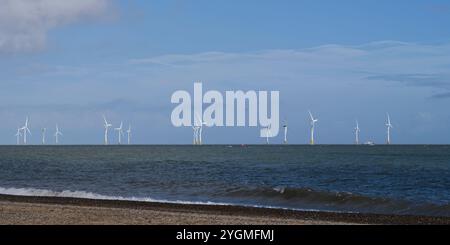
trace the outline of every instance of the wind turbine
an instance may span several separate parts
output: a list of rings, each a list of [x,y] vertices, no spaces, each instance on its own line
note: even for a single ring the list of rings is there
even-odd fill
[[[59,135],[63,136],[62,135],[62,134],[59,130],[58,124],[56,124],[56,131],[54,135],[55,137],[55,143],[58,144]]]
[[[42,134],[42,144],[44,145],[45,144],[45,140],[46,128],[42,128],[41,130]]]
[[[108,123],[105,116],[103,114],[104,124],[105,129],[104,138],[104,144],[107,145],[108,145],[108,131],[109,127],[112,127],[112,124]]]
[[[202,143],[202,131],[203,125],[206,125],[198,114],[196,114],[196,118],[197,118],[200,124],[201,125],[196,127],[198,127],[198,134],[197,136],[198,140],[198,144],[201,145]]]
[[[356,126],[354,130],[355,130],[355,144],[358,145],[359,143],[359,134],[360,130],[358,122],[358,120],[356,120]]]
[[[28,143],[27,142],[27,131],[30,135],[31,137],[31,132],[29,128],[28,127],[28,117],[26,117],[26,121],[24,126],[20,129],[24,131],[23,136],[24,136],[23,141],[24,139],[24,144]]]
[[[15,133],[16,139],[16,144],[19,145],[20,143],[20,136],[22,136],[21,131],[20,133],[21,128],[18,128],[17,131],[16,135]]]
[[[288,143],[287,138],[288,127],[287,120],[283,126],[284,130],[284,139],[283,144],[287,144]]]
[[[312,111],[308,111],[310,116],[311,131],[311,135],[310,144],[313,145],[314,145],[314,135],[315,123],[318,122],[318,119],[313,117],[313,116],[311,112]]]
[[[387,130],[387,144],[391,144],[390,135],[390,129],[394,127],[392,125],[391,123],[389,114],[387,112],[387,124],[386,122]]]
[[[270,124],[265,128],[266,134],[266,144],[270,144],[269,139],[269,135],[271,135],[271,126]]]
[[[196,145],[198,144],[198,133],[199,127],[195,125],[193,127],[192,125],[193,133],[193,144]]]
[[[120,146],[121,142],[121,137],[123,134],[123,121],[122,123],[121,121],[120,126],[119,128],[114,128],[114,130],[118,131],[118,143]]]
[[[129,124],[129,127],[127,131],[126,130],[127,134],[127,138],[128,146],[130,144],[131,136],[131,124]]]

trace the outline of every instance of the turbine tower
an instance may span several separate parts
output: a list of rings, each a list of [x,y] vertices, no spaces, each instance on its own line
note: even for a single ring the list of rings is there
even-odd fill
[[[56,131],[54,135],[55,137],[55,143],[58,144],[59,140],[58,142],[59,136],[60,134],[62,137],[62,134],[59,130],[58,124],[56,124]]]
[[[271,126],[269,123],[268,127],[265,128],[266,134],[266,144],[270,144],[269,139],[269,135],[271,135]]]
[[[19,145],[20,145],[20,136],[22,136],[21,131],[20,133],[21,129],[22,128],[18,128],[17,131],[16,135],[15,133],[16,139],[16,144]]]
[[[288,143],[287,139],[288,125],[286,121],[284,125],[283,124],[284,132],[284,139],[283,144],[287,144]]]
[[[122,123],[121,121],[120,126],[119,128],[114,128],[114,130],[118,131],[118,143],[120,146],[121,142],[121,137],[123,134],[123,121]]]
[[[129,127],[127,131],[126,130],[127,134],[127,141],[128,145],[130,145],[131,139],[131,124],[129,124]]]
[[[394,127],[392,125],[391,123],[389,114],[387,112],[387,124],[386,122],[387,130],[387,144],[391,144],[390,133],[390,129]]]
[[[42,134],[42,144],[45,145],[45,140],[46,128],[42,128],[41,130]]]
[[[23,130],[23,136],[24,136],[23,140],[24,144],[27,144],[27,133],[29,133],[31,137],[31,132],[29,128],[28,127],[28,117],[26,117],[26,121],[24,126],[20,129]]]
[[[311,132],[311,134],[310,145],[314,145],[314,135],[315,123],[318,122],[318,119],[313,117],[312,113],[310,112],[312,111],[308,111],[310,116]]]
[[[105,131],[104,136],[104,144],[107,145],[108,145],[108,130],[111,126],[112,128],[112,124],[108,123],[105,116],[103,114],[104,124]]]
[[[355,135],[355,144],[358,145],[359,143],[359,134],[360,130],[359,125],[357,120],[356,120]]]

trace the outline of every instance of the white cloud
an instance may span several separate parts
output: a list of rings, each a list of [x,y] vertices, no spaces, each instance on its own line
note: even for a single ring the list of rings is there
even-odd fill
[[[184,80],[189,80],[186,76],[191,75],[221,81],[248,78],[252,81],[268,81],[271,77],[277,80],[282,77],[285,82],[306,81],[313,79],[315,84],[324,80],[329,84],[335,83],[341,85],[346,82],[353,82],[357,80],[365,84],[372,81],[386,81],[399,82],[404,85],[442,89],[446,90],[450,89],[449,73],[447,68],[450,64],[450,44],[432,45],[409,43],[394,41],[381,41],[356,46],[334,45],[325,45],[311,48],[295,50],[264,50],[257,52],[241,53],[210,52],[191,54],[174,54],[130,60],[130,64],[142,67],[151,67],[152,77],[173,78],[178,71]],[[152,67],[156,64],[167,66],[160,69]]]
[[[31,51],[39,49],[45,46],[47,33],[51,29],[63,25],[86,19],[103,15],[109,7],[109,0],[11,0],[0,0],[0,52],[10,52]]]

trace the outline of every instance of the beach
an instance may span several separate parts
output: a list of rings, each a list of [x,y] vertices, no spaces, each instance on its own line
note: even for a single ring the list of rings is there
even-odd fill
[[[98,225],[217,225],[335,225],[358,224],[450,224],[450,217],[411,216],[347,213],[342,213],[307,211],[303,211],[220,205],[205,205],[160,203],[131,201],[101,200],[59,197],[41,197],[0,195],[0,225],[8,224],[21,225],[25,224],[60,225],[66,224],[75,225],[91,224]]]

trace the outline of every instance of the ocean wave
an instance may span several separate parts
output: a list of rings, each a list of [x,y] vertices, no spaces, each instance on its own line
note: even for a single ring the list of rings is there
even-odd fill
[[[174,200],[156,199],[148,197],[132,197],[116,196],[104,195],[91,192],[81,191],[73,191],[69,190],[59,191],[55,191],[46,189],[28,188],[8,188],[0,187],[0,194],[7,195],[24,196],[47,197],[58,197],[81,198],[89,199],[106,200],[117,200],[130,201],[153,202],[167,203],[188,204],[193,204],[216,205],[232,205],[227,203],[213,202],[202,202],[192,201]]]
[[[255,188],[245,188],[230,190],[226,195],[232,198],[241,199],[250,199],[265,202],[275,206],[292,207],[301,207],[307,209],[312,208],[320,210],[334,211],[355,212],[379,213],[394,214],[412,214],[421,215],[444,216],[450,216],[450,204],[446,204],[440,205],[432,203],[415,203],[405,200],[369,196],[347,192],[336,192],[319,190],[308,188],[274,187],[259,187]]]
[[[332,192],[315,190],[310,188],[306,188],[266,187],[233,189],[226,192],[226,202],[177,200],[158,199],[149,197],[117,196],[106,195],[85,191],[74,191],[70,190],[58,191],[34,188],[10,188],[0,187],[0,194],[22,196],[53,197],[62,197],[107,200],[114,200],[186,204],[217,205],[228,205],[283,209],[307,211],[344,212],[365,213],[404,214],[438,216],[445,216],[450,217],[450,204],[439,205],[430,203],[421,204],[417,204],[403,200],[399,200],[387,198],[372,197],[346,192]]]
[[[46,189],[30,188],[13,188],[15,187],[8,188],[0,187],[0,194],[7,195],[22,196],[45,197],[57,197],[80,198],[100,200],[111,200],[128,201],[151,202],[181,204],[213,205],[228,206],[234,206],[255,207],[259,208],[280,209],[294,210],[305,211],[320,211],[317,209],[289,208],[289,207],[266,205],[262,205],[238,202],[226,202],[204,201],[175,200],[158,199],[147,197],[132,197],[117,196],[105,195],[91,192],[83,191],[71,191],[73,190],[55,191]]]

